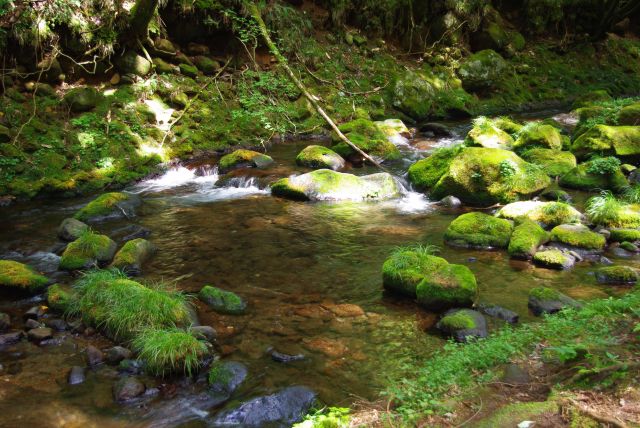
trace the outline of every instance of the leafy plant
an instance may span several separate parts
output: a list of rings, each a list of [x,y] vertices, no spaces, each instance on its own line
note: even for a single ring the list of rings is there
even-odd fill
[[[610,191],[603,191],[600,195],[592,197],[586,202],[585,211],[591,221],[596,224],[603,224],[605,225],[618,223],[621,218],[621,212],[624,206]]]
[[[331,407],[323,408],[316,411],[305,416],[304,421],[293,425],[293,428],[348,428],[350,420],[350,408]]]
[[[612,174],[619,170],[621,164],[620,160],[615,157],[606,157],[602,158],[596,158],[590,161],[588,166],[586,170],[588,174],[608,175]]]

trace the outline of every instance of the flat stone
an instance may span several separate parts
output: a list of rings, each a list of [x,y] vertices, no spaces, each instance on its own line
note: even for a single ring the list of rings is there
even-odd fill
[[[126,377],[117,381],[113,386],[112,390],[114,399],[119,402],[126,401],[133,399],[145,393],[146,388],[144,384],[138,379],[134,377]]]
[[[37,342],[39,342],[53,337],[53,332],[51,328],[45,327],[38,327],[40,328],[35,328],[28,331],[27,333],[28,339]]]
[[[196,326],[191,328],[191,332],[196,336],[204,337],[208,342],[215,342],[217,336],[217,332],[214,328],[210,326],[203,325],[201,326]]]
[[[83,367],[77,366],[73,366],[70,371],[68,377],[68,383],[71,385],[75,385],[80,384],[84,382],[86,378],[85,373],[85,368]]]
[[[119,364],[123,360],[131,358],[132,352],[128,349],[124,347],[120,346],[114,346],[114,347],[107,349],[105,353],[105,360],[108,364],[115,365]]]
[[[304,339],[303,342],[308,349],[325,354],[326,356],[336,358],[344,356],[348,352],[348,348],[341,340],[335,339],[325,338],[319,337],[321,338],[308,339]]]
[[[365,314],[364,310],[360,306],[353,304],[334,304],[330,305],[322,305],[327,309],[339,317],[355,317],[364,316]]]
[[[43,308],[40,306],[33,306],[23,314],[23,320],[33,319],[37,319],[43,316],[45,312]]]
[[[104,360],[104,355],[102,351],[92,345],[88,345],[85,351],[87,358],[88,366],[95,366],[101,364]]]
[[[23,338],[24,334],[21,330],[16,332],[7,333],[0,335],[0,346],[4,346],[14,344],[18,342]]]
[[[27,330],[34,329],[41,327],[43,326],[36,320],[34,319],[27,319],[25,323],[25,327]]]

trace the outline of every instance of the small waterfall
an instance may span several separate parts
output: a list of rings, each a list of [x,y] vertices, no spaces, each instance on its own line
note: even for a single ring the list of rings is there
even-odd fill
[[[189,169],[182,166],[178,166],[170,169],[158,178],[146,180],[136,185],[133,190],[135,193],[154,192],[159,192],[170,189],[186,186],[192,184],[204,185],[211,184],[215,184],[219,178],[217,167],[211,167],[207,166],[194,169]]]

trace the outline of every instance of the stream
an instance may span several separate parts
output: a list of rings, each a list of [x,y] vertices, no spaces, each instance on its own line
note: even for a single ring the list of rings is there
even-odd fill
[[[411,367],[440,349],[446,341],[432,328],[438,317],[404,298],[383,292],[380,266],[396,246],[423,243],[441,246],[440,255],[452,263],[466,264],[476,276],[480,290],[480,301],[499,305],[518,312],[522,323],[536,320],[527,309],[528,290],[539,285],[551,286],[574,298],[585,299],[607,296],[610,290],[596,283],[588,262],[564,272],[535,268],[531,263],[510,260],[505,251],[486,252],[445,247],[441,239],[448,224],[463,211],[442,208],[427,200],[423,195],[407,189],[401,199],[383,202],[303,203],[271,197],[267,184],[275,179],[306,170],[295,166],[295,155],[311,142],[296,141],[276,144],[267,151],[277,163],[267,170],[237,170],[225,177],[204,162],[174,168],[159,176],[126,189],[142,196],[144,203],[137,218],[100,223],[91,226],[120,243],[132,223],[151,230],[150,240],[159,248],[155,257],[143,267],[143,281],[174,281],[177,289],[196,294],[205,284],[231,290],[248,300],[250,308],[245,316],[219,315],[194,299],[201,324],[215,327],[223,359],[243,362],[250,374],[227,406],[292,385],[307,385],[317,392],[321,401],[332,406],[348,406],[360,400],[375,400],[392,379],[411,372]],[[43,347],[24,341],[0,350],[0,426],[120,427],[127,426],[206,426],[207,417],[219,410],[208,406],[202,394],[206,387],[206,372],[194,380],[144,378],[152,392],[146,400],[129,405],[115,404],[110,390],[118,372],[108,365],[87,371],[87,382],[74,386],[67,385],[67,373],[73,365],[84,365],[85,345],[109,347],[109,341],[97,335],[77,335],[67,331],[57,334],[53,342]],[[42,270],[60,249],[54,233],[61,221],[93,198],[41,200],[0,208],[0,258],[26,259]],[[411,144],[399,143],[404,159],[388,166],[401,176],[411,164],[438,147],[461,141],[469,127],[469,122],[448,123],[455,135],[448,138],[423,138]],[[23,312],[40,301],[6,293],[0,296],[0,311],[8,313],[18,326]],[[288,354],[303,354],[306,359],[285,364],[271,360],[269,348]],[[367,167],[345,171],[360,175],[376,172]],[[72,283],[70,275],[57,273],[56,281]],[[586,195],[572,191],[579,209]],[[626,264],[639,265],[636,260],[625,260]],[[501,324],[489,321],[494,329]],[[552,116],[548,111],[537,116]]]

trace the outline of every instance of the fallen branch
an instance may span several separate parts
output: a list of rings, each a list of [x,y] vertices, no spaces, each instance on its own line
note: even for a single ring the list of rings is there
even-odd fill
[[[572,398],[566,398],[566,401],[574,407],[580,412],[592,419],[603,424],[611,426],[618,428],[628,428],[628,426],[623,422],[598,413],[585,407]]]

